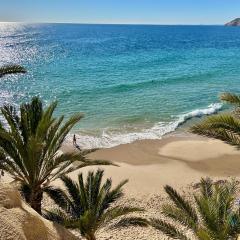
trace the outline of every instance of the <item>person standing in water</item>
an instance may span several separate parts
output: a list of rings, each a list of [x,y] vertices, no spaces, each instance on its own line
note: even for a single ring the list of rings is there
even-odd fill
[[[76,135],[74,133],[73,138],[73,146],[77,147],[75,146],[77,146],[76,139]]]

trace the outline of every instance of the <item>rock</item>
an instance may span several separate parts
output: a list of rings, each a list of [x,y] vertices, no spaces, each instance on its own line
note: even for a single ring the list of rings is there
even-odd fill
[[[45,219],[36,212],[22,200],[20,193],[13,187],[11,185],[7,184],[0,183],[0,240],[76,240],[77,238],[71,233],[60,225],[51,222]]]
[[[233,20],[232,21],[225,24],[225,26],[240,26],[240,18],[237,18]]]

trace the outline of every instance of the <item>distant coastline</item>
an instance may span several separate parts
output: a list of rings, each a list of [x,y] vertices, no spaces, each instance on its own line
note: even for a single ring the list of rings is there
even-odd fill
[[[225,24],[225,26],[240,26],[240,18],[237,18]]]

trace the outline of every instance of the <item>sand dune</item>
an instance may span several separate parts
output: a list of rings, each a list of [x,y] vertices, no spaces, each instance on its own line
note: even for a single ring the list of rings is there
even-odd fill
[[[24,202],[22,200],[19,192],[10,185],[6,184],[0,184],[0,240],[71,240],[78,239],[72,234],[66,230],[62,227],[47,220],[42,217]]]

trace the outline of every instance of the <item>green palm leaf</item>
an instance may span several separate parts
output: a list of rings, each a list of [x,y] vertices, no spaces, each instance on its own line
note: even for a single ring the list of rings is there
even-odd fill
[[[11,105],[6,105],[1,108],[1,112],[6,124],[0,123],[0,152],[4,159],[1,159],[0,169],[6,171],[11,175],[13,179],[20,182],[24,189],[28,189],[24,195],[27,202],[37,211],[41,214],[41,202],[44,191],[51,182],[71,172],[83,167],[93,165],[107,165],[112,164],[107,161],[95,160],[91,161],[86,156],[91,150],[85,151],[81,151],[77,153],[64,153],[60,154],[60,149],[63,143],[70,131],[82,118],[83,114],[76,114],[65,121],[63,116],[56,118],[53,115],[58,103],[54,102],[44,109],[42,103],[38,97],[34,97],[29,103],[22,104],[19,110]],[[77,162],[80,164],[75,164]]]
[[[75,182],[66,176],[61,178],[65,186],[65,193],[63,190],[54,188],[48,188],[48,194],[58,206],[59,210],[54,209],[50,211],[46,211],[45,216],[48,219],[62,224],[67,227],[71,228],[78,229],[83,237],[90,240],[95,240],[95,233],[101,228],[109,225],[114,228],[121,227],[126,227],[130,225],[141,226],[148,226],[148,221],[142,217],[128,216],[130,214],[144,211],[140,208],[118,205],[117,202],[123,195],[122,188],[126,183],[128,181],[123,181],[114,188],[112,188],[112,182],[110,178],[103,182],[103,178],[104,170],[97,170],[96,172],[90,171],[84,182],[83,174],[78,174],[78,182]],[[113,208],[112,204],[116,204]]]
[[[117,228],[124,227],[135,226],[146,227],[150,225],[149,221],[144,218],[140,217],[125,217],[119,221],[115,224],[112,224],[114,225],[110,227],[113,228]]]
[[[221,100],[222,100],[235,106],[235,111],[231,113],[220,114],[215,116],[212,116],[208,117],[201,122],[197,124],[190,128],[190,131],[193,133],[204,136],[221,140],[225,142],[238,148],[240,147],[240,96],[235,94],[229,93],[225,93],[221,95]]]
[[[189,217],[189,215],[183,210],[168,204],[162,206],[162,211],[164,215],[173,219],[183,225],[189,228],[191,228],[193,229],[197,227],[198,222],[193,221],[193,219]]]
[[[11,74],[22,73],[26,73],[26,69],[23,67],[19,65],[8,65],[0,67],[0,77],[3,77],[4,75]]]
[[[240,106],[240,96],[238,95],[226,92],[227,93],[224,93],[220,96],[221,100],[231,104],[233,104],[237,106]]]
[[[190,240],[186,236],[173,225],[159,219],[151,219],[150,222],[151,225],[158,230],[159,230],[168,236],[174,239],[186,240]]]
[[[170,198],[174,203],[178,209],[182,210],[185,215],[189,217],[190,221],[195,222],[197,225],[198,219],[197,214],[195,210],[194,210],[189,202],[177,193],[177,191],[172,188],[173,187],[167,185],[166,187],[165,185],[165,190],[168,195]]]
[[[207,118],[207,119],[202,121],[201,123],[197,124],[190,128],[191,132],[196,134],[213,138],[221,140],[231,145],[238,147],[240,146],[240,120],[237,118],[231,115],[227,114],[222,114],[220,115],[212,116]]]
[[[158,230],[175,239],[188,239],[184,231],[180,230],[178,226],[182,226],[190,230],[195,235],[196,239],[203,240],[224,240],[237,239],[238,234],[240,234],[240,207],[235,205],[236,200],[235,195],[237,190],[237,186],[236,182],[228,182],[221,185],[214,185],[212,181],[208,178],[200,180],[200,192],[194,196],[195,203],[191,203],[187,201],[170,186],[166,186],[165,189],[171,201],[171,204],[163,205],[162,212],[165,216],[171,219],[173,223],[178,223],[178,225],[168,223],[168,221],[159,219],[151,219],[150,224],[151,225]]]

